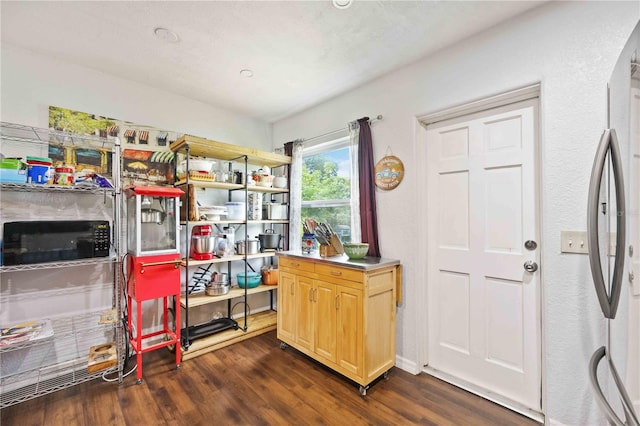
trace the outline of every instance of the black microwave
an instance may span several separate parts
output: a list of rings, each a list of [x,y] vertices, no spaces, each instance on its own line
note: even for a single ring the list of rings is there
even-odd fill
[[[110,225],[108,221],[78,220],[80,221],[28,221],[8,222],[4,223],[3,232],[2,264],[6,266],[16,265],[66,261],[109,256],[110,246]]]

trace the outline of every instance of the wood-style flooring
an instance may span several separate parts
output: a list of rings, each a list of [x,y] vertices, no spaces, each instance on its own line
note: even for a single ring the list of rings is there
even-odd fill
[[[86,383],[0,410],[0,426],[21,425],[91,425],[312,425],[538,425],[534,421],[425,374],[415,376],[394,367],[386,379],[381,379],[371,386],[364,398],[358,394],[358,385],[291,348],[281,350],[274,331],[184,362],[181,369],[176,370],[171,354],[164,348],[143,355],[143,384],[136,385],[135,373],[127,376],[122,384],[95,381]]]

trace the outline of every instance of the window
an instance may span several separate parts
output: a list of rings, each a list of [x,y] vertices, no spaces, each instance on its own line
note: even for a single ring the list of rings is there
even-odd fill
[[[349,138],[347,137],[304,149],[302,157],[302,208],[301,213],[302,219],[311,218],[319,222],[328,223],[344,242],[350,241],[351,232],[350,228],[351,218],[351,163],[357,159],[350,159]]]

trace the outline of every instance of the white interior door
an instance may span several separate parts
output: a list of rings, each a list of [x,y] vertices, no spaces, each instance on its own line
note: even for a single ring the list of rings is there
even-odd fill
[[[524,262],[539,263],[537,175],[536,146],[538,118],[538,99],[532,99],[428,126],[426,134],[428,165],[428,335],[428,365],[432,368],[488,392],[518,403],[537,412],[541,411],[541,378],[539,284],[540,271],[525,271]]]

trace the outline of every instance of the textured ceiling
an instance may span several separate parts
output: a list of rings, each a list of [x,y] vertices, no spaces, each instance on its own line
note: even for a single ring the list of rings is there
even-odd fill
[[[172,92],[245,115],[270,122],[283,118],[358,86],[541,4],[537,1],[355,1],[349,9],[338,10],[328,1],[103,1],[64,2],[60,1],[1,1],[0,8],[2,45],[13,45]],[[177,43],[162,42],[153,35],[155,27],[165,27],[180,35]],[[251,78],[240,77],[240,69],[251,69],[255,75]]]

